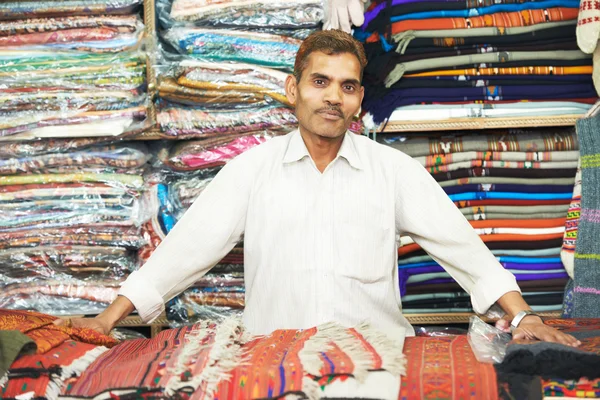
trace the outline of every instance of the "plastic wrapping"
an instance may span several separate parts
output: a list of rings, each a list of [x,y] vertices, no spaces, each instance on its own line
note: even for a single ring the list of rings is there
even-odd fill
[[[50,154],[61,153],[69,151],[80,150],[90,147],[103,144],[107,144],[117,141],[112,137],[102,137],[100,138],[82,138],[52,139],[14,142],[4,142],[0,147],[0,159],[19,158],[29,156],[34,156]]]
[[[40,279],[54,279],[67,281],[74,278],[84,281],[94,281],[98,279],[109,279],[122,280],[136,268],[136,261],[133,252],[123,248],[94,246],[61,246],[49,247],[41,246],[33,248],[13,248],[3,250],[0,254],[0,285],[4,284],[34,282]]]
[[[459,335],[463,335],[469,332],[465,329],[452,327],[440,326],[414,326],[416,336],[429,337],[442,337]]]
[[[163,33],[163,37],[178,53],[187,55],[195,59],[210,61],[234,61],[260,65],[274,68],[293,69],[294,59],[302,41],[293,38],[277,35],[226,29],[213,29],[189,27],[175,27]]]
[[[168,71],[164,71],[159,79],[158,89],[160,97],[173,102],[194,105],[201,105],[206,108],[221,108],[250,107],[262,106],[278,102],[289,106],[284,87],[287,74],[274,69],[241,63],[204,62],[191,60],[186,60],[176,64]]]
[[[322,1],[316,0],[301,0],[292,2],[263,0],[247,1],[205,0],[201,1],[189,0],[156,0],[156,7],[159,20],[165,29],[176,25],[185,24],[229,26],[293,28],[297,29],[304,28],[317,27],[320,23],[324,14]]]
[[[129,16],[105,16],[96,17],[79,17],[11,21],[0,21],[0,49],[5,50],[32,51],[48,51],[57,50],[82,51],[94,53],[111,53],[132,50],[139,48],[142,42],[144,26],[139,17],[133,15]]]
[[[145,56],[139,52],[100,55],[81,53],[15,51],[0,50],[0,138],[21,139],[41,137],[69,137],[114,136],[128,132],[146,129],[147,96],[145,88]]]
[[[296,128],[297,120],[292,110],[286,107],[270,106],[247,110],[243,109],[219,110],[207,111],[203,109],[163,102],[159,102],[157,120],[161,130],[166,138],[176,137],[180,139],[206,138],[218,135],[238,134],[268,130],[284,132],[288,132]]]
[[[504,358],[508,344],[512,340],[512,336],[486,323],[476,316],[471,316],[469,325],[468,338],[469,343],[478,361],[486,363],[501,363]]]
[[[37,284],[28,283],[0,286],[1,295],[0,300],[0,308],[13,309],[33,310],[54,315],[97,314],[104,310],[117,296],[119,282],[99,282],[95,284],[85,283],[74,279],[70,281],[55,281],[51,280],[41,281]]]
[[[113,15],[118,15],[133,14],[139,9],[144,0],[73,0],[53,1],[17,0],[0,1],[0,20],[14,20],[32,18],[43,18],[68,16]]]

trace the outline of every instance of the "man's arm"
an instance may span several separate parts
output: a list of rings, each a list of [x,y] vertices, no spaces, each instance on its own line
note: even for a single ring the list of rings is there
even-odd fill
[[[252,177],[247,165],[237,159],[232,161],[221,170],[154,252],[147,262],[138,270],[132,273],[123,284],[115,301],[104,311],[93,319],[74,319],[70,322],[76,327],[88,327],[106,334],[120,321],[136,309],[143,320],[147,322],[152,321],[164,311],[164,303],[190,286],[205,274],[239,242],[244,231],[251,181]],[[63,325],[67,322],[56,322]]]
[[[396,179],[396,226],[401,233],[410,236],[417,243],[455,279],[465,291],[470,294],[474,310],[478,313],[485,314],[491,306],[497,302],[511,320],[518,312],[531,309],[521,295],[514,275],[502,267],[461,213],[429,173],[415,160],[405,159],[398,168]],[[522,329],[515,332],[515,338],[525,337],[571,344],[577,343],[575,339],[544,325],[539,317],[529,316],[524,318],[518,328]]]

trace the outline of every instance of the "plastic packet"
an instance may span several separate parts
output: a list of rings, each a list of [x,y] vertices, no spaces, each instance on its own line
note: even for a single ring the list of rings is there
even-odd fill
[[[476,316],[471,316],[469,325],[468,338],[469,343],[478,361],[486,363],[501,363],[504,358],[508,344],[512,339],[511,335],[500,330],[482,320]]]
[[[28,141],[8,142],[3,143],[0,147],[0,160],[6,159],[36,156],[82,150],[91,147],[104,144],[109,144],[120,140],[113,137],[102,137],[98,138],[78,138],[35,140]]]
[[[206,138],[219,135],[236,134],[251,132],[258,132],[266,130],[290,131],[296,128],[297,120],[292,110],[286,107],[269,106],[265,107],[239,110],[235,109],[229,110],[215,110],[208,112],[200,108],[177,105],[165,102],[159,102],[158,106],[157,119],[159,126],[165,137],[183,139]]]
[[[83,246],[63,246],[49,247],[41,246],[32,248],[13,248],[4,250],[0,254],[0,284],[21,283],[33,283],[41,279],[55,279],[68,281],[72,279],[77,279],[83,281],[95,281],[99,279],[105,280],[109,279],[122,280],[136,268],[134,253],[127,249],[115,247]]]
[[[103,15],[103,14],[116,15],[134,14],[139,9],[144,0],[74,0],[52,1],[20,0],[8,0],[0,3],[0,20],[12,20],[32,18],[46,18],[50,17]]]
[[[295,57],[301,43],[299,40],[284,36],[244,31],[240,30],[198,28],[194,27],[174,27],[163,33],[162,37],[170,44],[177,53],[199,60],[210,61],[234,61],[290,70],[293,69]]]
[[[416,336],[431,337],[440,337],[462,335],[469,333],[466,329],[452,327],[438,326],[414,326]]]
[[[284,85],[288,74],[274,69],[241,63],[217,62],[206,62],[191,60],[185,60],[176,63],[167,70],[162,71],[158,87],[160,97],[178,103],[194,105],[201,105],[206,108],[232,108],[257,106],[273,104],[277,102],[290,106],[289,102],[286,97]]]
[[[0,300],[0,308],[33,310],[54,315],[92,314],[96,314],[104,310],[117,296],[119,282],[97,282],[93,284],[75,280],[67,281],[41,280],[33,284],[29,283],[0,286],[1,295]]]
[[[274,27],[293,28],[297,29],[311,27],[317,27],[320,23],[324,14],[322,1],[316,0],[303,0],[290,2],[266,0],[254,3],[241,1],[221,1],[157,0],[156,7],[158,18],[161,24],[165,29],[176,25],[187,24],[233,26],[256,27]]]

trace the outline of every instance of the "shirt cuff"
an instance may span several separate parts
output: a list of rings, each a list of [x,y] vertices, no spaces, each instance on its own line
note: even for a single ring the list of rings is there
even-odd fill
[[[137,276],[139,271],[134,271],[121,286],[118,294],[127,298],[132,302],[139,315],[145,323],[151,322],[161,315],[165,308],[164,300],[155,287],[141,276]]]
[[[509,292],[514,291],[521,293],[521,291],[517,283],[514,275],[508,271],[503,269],[491,275],[480,278],[474,286],[471,292],[471,301],[475,312],[479,314],[485,314],[491,306],[495,304],[500,297]]]

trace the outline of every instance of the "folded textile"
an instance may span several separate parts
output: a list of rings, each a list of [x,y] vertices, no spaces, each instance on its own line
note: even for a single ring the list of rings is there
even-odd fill
[[[494,151],[472,151],[446,154],[435,154],[424,156],[414,158],[425,167],[431,167],[473,160],[492,161],[540,162],[555,161],[577,161],[579,158],[579,151],[560,151],[538,152],[527,152],[505,151],[500,152]]]
[[[288,37],[251,32],[198,28],[172,28],[162,36],[181,53],[186,54],[196,59],[201,59],[219,61],[233,61],[251,63],[270,67],[292,69],[296,52],[300,45],[300,41]]]
[[[0,387],[4,386],[3,384],[8,378],[6,375],[11,364],[20,356],[26,354],[37,353],[37,346],[34,341],[24,334],[17,330],[0,330]]]
[[[572,335],[581,341],[582,345],[576,348],[556,343],[519,341],[507,347],[505,358],[502,363],[495,366],[498,372],[504,374],[516,374],[539,375],[543,378],[559,377],[563,379],[578,379],[582,378],[595,379],[600,377],[600,319],[581,319],[577,318],[561,320],[553,319],[543,321],[548,325],[568,334]]]
[[[174,20],[193,22],[198,25],[249,26],[292,27],[296,28],[317,26],[324,16],[322,3],[314,0],[295,0],[291,2],[286,2],[267,0],[254,0],[222,1],[216,2],[206,1],[196,2],[188,0],[174,0],[170,15]]]
[[[112,0],[108,2],[105,0],[66,0],[62,1],[48,0],[43,1],[23,0],[8,0],[10,1],[0,3],[0,20],[12,20],[29,18],[34,17],[38,18],[83,15],[97,15],[108,14],[113,15],[134,14],[137,8],[142,4],[142,0]]]
[[[463,69],[459,68],[443,70],[438,70],[405,75],[406,78],[446,76],[462,76],[493,75],[501,76],[506,75],[529,76],[536,76],[553,75],[562,76],[571,75],[592,74],[593,70],[591,66],[583,64],[579,66],[558,66],[552,65],[541,66],[539,65],[503,67],[491,67],[481,66]]]
[[[92,329],[86,328],[72,328],[64,326],[57,326],[52,323],[57,317],[30,311],[20,311],[16,310],[0,309],[0,330],[16,330],[25,334],[35,342],[38,354],[43,354],[58,346],[68,340],[76,340],[80,342],[109,347],[116,345],[117,341]]]
[[[378,135],[377,140],[382,143],[388,145],[413,157],[424,156],[431,154],[445,154],[476,151],[511,152],[534,151],[567,151],[580,150],[576,134],[574,128],[550,128],[548,129],[516,129],[494,130],[488,131],[484,141],[481,136],[470,132],[461,132],[437,136],[426,136],[399,134],[386,134]]]
[[[20,34],[38,32],[46,32],[63,30],[67,29],[108,27],[115,28],[124,28],[131,32],[135,31],[137,25],[141,22],[138,16],[132,15],[104,15],[100,16],[70,16],[54,18],[46,18],[30,19],[11,21],[0,21],[0,36],[11,36],[16,34]]]

